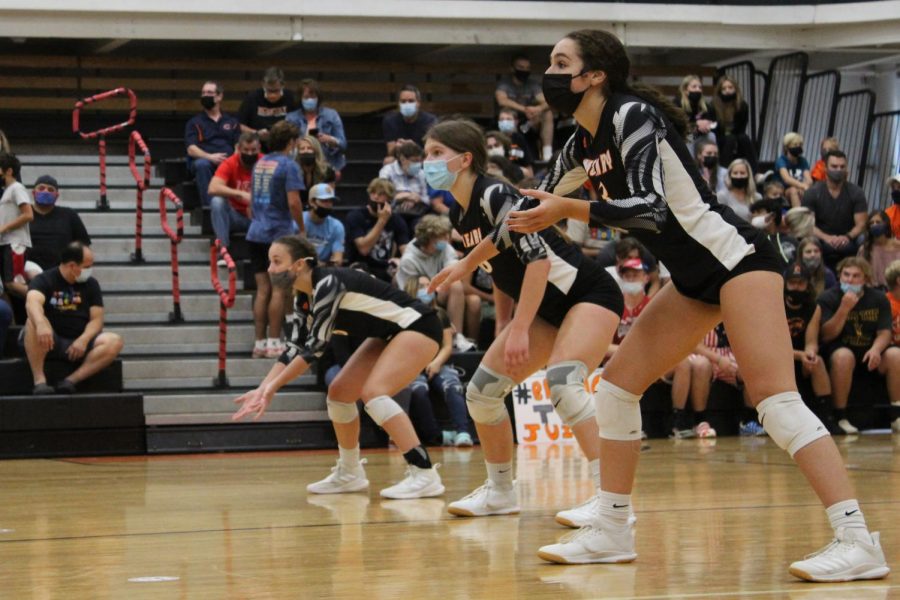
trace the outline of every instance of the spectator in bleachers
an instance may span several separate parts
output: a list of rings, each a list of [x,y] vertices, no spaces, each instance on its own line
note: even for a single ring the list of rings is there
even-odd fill
[[[252,181],[251,223],[246,236],[250,252],[251,263],[257,287],[253,308],[256,340],[252,354],[253,358],[278,357],[285,350],[281,338],[282,324],[285,312],[285,294],[280,290],[273,290],[267,271],[269,266],[268,251],[273,241],[280,237],[304,232],[304,226],[300,193],[304,186],[297,163],[290,158],[296,147],[299,134],[298,126],[282,120],[273,126],[269,135],[270,153],[259,159],[254,166]]]
[[[522,170],[503,156],[488,156],[486,171],[489,176],[501,179],[517,187],[524,178]]]
[[[397,286],[401,289],[406,289],[409,278],[418,281],[418,277],[425,277],[429,280],[446,267],[458,261],[456,253],[449,242],[452,225],[446,216],[426,215],[415,226],[415,237],[405,248],[399,263],[396,276]],[[463,284],[458,281],[449,286],[447,290],[439,292],[437,296],[437,304],[446,310],[455,330],[454,345],[457,350],[464,351],[471,350],[474,346],[464,335],[475,338],[478,333],[481,310],[481,298],[477,295],[466,296]]]
[[[347,233],[347,245],[351,250],[351,261],[362,261],[377,278],[387,281],[392,281],[398,254],[403,252],[410,239],[409,230],[404,220],[392,212],[391,201],[395,194],[395,187],[388,179],[376,178],[371,181],[367,188],[369,199],[367,205],[349,212],[344,220]]]
[[[742,158],[748,161],[753,172],[757,170],[757,158],[755,146],[747,133],[747,129],[749,122],[749,106],[745,100],[736,81],[727,76],[723,75],[716,82],[713,108],[717,118],[717,125],[714,130],[719,150],[719,154],[723,163],[729,164],[736,158]]]
[[[792,208],[784,195],[785,194],[784,187],[780,182],[771,179],[764,184],[762,195],[763,199],[775,201],[784,214]],[[760,178],[757,174],[757,180]],[[792,207],[796,209],[801,207]],[[812,234],[811,230],[808,235]]]
[[[825,156],[827,180],[813,185],[804,193],[802,203],[815,214],[815,235],[822,241],[824,260],[829,266],[833,266],[843,257],[855,255],[858,249],[857,238],[865,231],[868,207],[864,193],[860,187],[847,180],[847,157],[842,151],[834,151]]]
[[[900,239],[900,174],[895,174],[889,178],[886,184],[888,195],[888,202],[884,203],[888,206],[885,211],[891,221],[893,234],[895,238]]]
[[[438,120],[434,115],[421,109],[421,93],[415,85],[407,84],[400,89],[398,100],[398,111],[393,111],[384,116],[382,124],[384,140],[386,144],[386,154],[385,163],[393,162],[395,145],[405,142],[413,142],[421,147],[424,143],[424,137],[429,128]]]
[[[810,174],[810,167],[807,160],[803,155],[803,139],[801,135],[795,132],[790,132],[783,137],[783,154],[775,161],[774,172],[774,179],[785,186],[785,197],[792,208],[800,205],[803,195],[813,184]]]
[[[297,90],[300,97],[300,108],[286,115],[286,120],[294,123],[299,127],[301,136],[312,136],[320,143],[328,163],[334,171],[337,179],[346,165],[345,153],[347,148],[347,142],[341,117],[337,111],[324,105],[319,83],[313,79],[302,79]]]
[[[709,398],[713,371],[712,362],[700,354],[692,354],[680,362],[663,380],[671,385],[671,393],[673,412],[671,437],[675,439],[708,438],[716,438],[717,432],[710,425],[705,416]],[[686,409],[689,397],[693,411],[693,420]]]
[[[529,143],[519,129],[518,116],[516,111],[510,108],[501,108],[498,114],[498,131],[509,138],[510,144],[506,151],[505,157],[525,171],[528,176],[533,176],[534,172],[533,166],[535,159]]]
[[[634,321],[649,303],[652,298],[646,294],[646,288],[649,283],[648,267],[638,258],[627,258],[617,269],[624,300],[624,309],[617,329],[612,341],[607,350],[606,360],[612,357],[629,331]]]
[[[304,212],[304,220],[307,239],[311,241],[316,248],[319,262],[328,265],[341,266],[343,262],[345,238],[345,229],[343,224],[332,215],[334,206],[339,200],[335,195],[333,188],[328,183],[318,183],[309,191],[310,205],[309,210]]]
[[[821,341],[829,360],[835,410],[835,421],[846,434],[858,433],[858,429],[847,419],[845,410],[848,402],[854,372],[858,367],[887,377],[889,397],[892,403],[900,401],[900,348],[890,346],[893,335],[891,306],[884,292],[870,286],[872,279],[871,267],[865,259],[858,257],[849,257],[842,260],[838,266],[840,287],[828,290],[819,296],[817,301],[822,313]]]
[[[0,359],[4,359],[5,345],[7,333],[14,319],[12,308],[4,297],[4,290],[2,282],[0,280]]]
[[[414,227],[416,221],[424,214],[430,211],[430,200],[427,183],[422,169],[423,153],[422,147],[418,143],[410,141],[405,141],[395,145],[393,155],[395,160],[380,169],[379,178],[385,179],[391,182],[396,190],[392,206],[394,212],[404,218],[410,228]]]
[[[3,131],[4,130],[0,130],[0,153],[12,153],[12,149],[7,137]]]
[[[185,144],[188,157],[188,165],[195,178],[197,188],[203,207],[209,206],[210,202],[208,191],[210,182],[217,168],[223,161],[234,153],[241,130],[237,119],[222,112],[221,105],[224,95],[222,85],[214,81],[207,81],[202,85],[200,101],[204,111],[189,119],[185,127]]]
[[[224,246],[230,247],[230,236],[231,232],[246,233],[250,225],[250,211],[253,169],[258,160],[262,157],[259,138],[255,132],[245,132],[239,136],[237,151],[220,164],[210,182],[208,192],[210,197],[211,221],[215,237],[221,241]]]
[[[719,165],[718,147],[715,143],[705,139],[698,142],[695,146],[695,158],[702,177],[707,183],[710,189],[713,193],[717,194],[726,190],[727,169]]]
[[[892,321],[892,342],[894,346],[900,346],[900,260],[891,263],[885,271],[884,276],[888,289],[886,295],[891,305]]]
[[[27,259],[35,263],[44,270],[58,266],[62,250],[73,241],[78,241],[87,246],[91,245],[91,239],[78,213],[71,208],[57,205],[59,197],[59,187],[55,178],[49,175],[42,175],[36,179],[32,190],[34,219],[29,225],[32,245],[27,254]]]
[[[789,265],[784,274],[785,284],[785,309],[793,346],[796,376],[810,380],[815,398],[815,402],[808,402],[810,408],[828,428],[831,433],[841,433],[843,430],[836,429],[832,414],[833,406],[831,383],[823,358],[819,353],[819,339],[822,312],[816,301],[816,297],[809,270],[799,262]]]
[[[309,208],[309,190],[319,183],[327,183],[335,186],[337,178],[335,172],[328,163],[321,145],[316,137],[306,135],[299,138],[296,160],[299,165],[304,183],[304,188],[301,192],[301,199],[304,209]]]
[[[883,290],[887,289],[885,277],[885,270],[889,264],[900,258],[900,240],[894,239],[890,220],[884,211],[873,211],[868,218],[866,226],[865,241],[859,249],[857,255],[866,259],[872,267],[873,279],[871,284]]]
[[[603,249],[610,245],[613,245],[618,238],[616,230],[606,227],[595,227],[585,222],[573,219],[568,219],[566,223],[566,234],[574,244],[578,245],[584,255],[595,259]]]
[[[238,115],[240,122],[241,130],[245,132],[257,132],[264,147],[275,153],[268,145],[271,128],[278,122],[285,119],[288,113],[293,111],[296,107],[295,100],[291,91],[286,89],[283,71],[277,67],[269,67],[264,73],[261,87],[249,93],[242,102]]]
[[[649,280],[646,292],[648,296],[654,296],[669,278],[668,272],[661,268],[660,264],[646,248],[635,237],[624,237],[612,244],[608,244],[599,251],[596,258],[597,262],[602,265],[622,289],[623,281],[619,274],[618,269],[627,259],[639,259],[647,268]]]
[[[801,240],[807,237],[814,236],[815,219],[813,213],[808,209],[804,207],[796,207],[788,209],[784,214],[784,225],[783,229],[797,240]],[[781,200],[775,200],[780,203]]]
[[[519,122],[523,124],[522,129],[527,125],[527,130],[539,136],[541,158],[548,162],[552,154],[554,120],[552,111],[544,98],[541,79],[531,73],[531,63],[527,57],[519,55],[514,57],[511,63],[511,73],[500,78],[495,93],[495,99],[499,109],[507,108],[517,111]]]
[[[811,178],[815,182],[825,181],[827,177],[825,158],[828,153],[834,151],[839,150],[839,144],[837,139],[833,137],[825,137],[820,144],[820,151],[819,158],[813,166],[810,173]]]
[[[24,298],[27,288],[25,281],[26,250],[32,246],[29,225],[34,218],[33,201],[25,186],[17,180],[21,167],[19,160],[14,154],[0,153],[0,179],[4,184],[4,189],[0,199],[0,277],[9,292]]]
[[[756,189],[756,185],[753,172],[747,160],[739,158],[730,163],[725,180],[725,190],[717,192],[717,198],[719,203],[729,207],[740,217],[749,222],[750,218],[750,206],[761,198]]]
[[[780,208],[776,202],[769,200],[760,200],[753,203],[750,208],[752,218],[751,222],[753,226],[764,232],[783,262],[783,268],[795,261],[799,244],[797,239],[788,234],[781,233],[782,214]]]
[[[814,293],[817,297],[823,293],[826,289],[830,289],[838,287],[838,283],[837,278],[834,273],[824,262],[822,258],[821,243],[818,239],[812,236],[802,238],[798,247],[798,261],[802,263],[810,272]]]
[[[46,358],[52,358],[80,364],[77,369],[56,385],[56,392],[70,394],[75,392],[78,384],[112,363],[121,352],[123,345],[121,337],[114,333],[103,332],[104,314],[100,284],[91,275],[94,258],[90,248],[78,242],[73,242],[63,249],[59,266],[43,272],[30,282],[26,300],[27,320],[19,341],[24,346],[33,377],[35,395],[54,393],[54,388],[48,385],[44,369]]]
[[[715,140],[713,130],[716,126],[717,118],[714,107],[704,99],[701,77],[692,74],[684,77],[679,87],[679,94],[674,100],[675,106],[680,106],[687,116],[689,123],[689,132],[690,138],[696,141],[707,139],[711,142]]]
[[[485,141],[488,157],[496,157],[501,158],[509,162],[515,168],[519,175],[517,181],[520,181],[526,177],[530,177],[533,173],[530,167],[523,166],[524,158],[518,162],[510,156],[514,151],[510,137],[504,133],[499,131],[489,131],[485,133]],[[521,156],[523,153],[521,149],[516,148],[515,151]]]

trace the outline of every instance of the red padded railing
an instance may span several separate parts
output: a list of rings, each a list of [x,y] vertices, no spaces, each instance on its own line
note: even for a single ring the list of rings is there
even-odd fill
[[[173,311],[169,316],[169,321],[173,323],[184,322],[180,304],[179,266],[178,255],[178,244],[183,240],[184,224],[184,217],[183,204],[176,194],[170,188],[164,187],[160,190],[159,206],[161,225],[164,232],[170,241],[172,278]],[[176,211],[176,229],[173,231],[168,221],[166,208],[167,200],[172,202]]]
[[[211,282],[220,299],[219,332],[218,375],[212,382],[215,387],[228,387],[228,381],[226,375],[227,333],[227,310],[235,304],[237,280],[235,264],[227,249],[217,238],[211,245],[210,258]],[[217,263],[219,259],[224,260],[228,271],[228,292],[225,291],[220,281]]]
[[[99,154],[100,186],[100,197],[97,203],[97,207],[102,210],[107,210],[109,206],[107,198],[106,177],[106,136],[123,130],[135,123],[137,111],[137,96],[132,90],[122,87],[92,96],[76,102],[73,112],[72,119],[73,132],[79,135],[82,139],[89,140],[98,138]],[[81,109],[87,105],[111,98],[128,95],[129,100],[129,113],[127,121],[89,132],[82,132],[80,118]]]
[[[129,137],[128,155],[129,167],[136,184],[136,213],[135,236],[135,251],[130,258],[134,264],[144,262],[142,251],[143,194],[149,187],[151,172],[151,157],[149,149],[138,131],[134,130]],[[136,160],[136,151],[139,147],[144,159],[143,175],[138,170]]]

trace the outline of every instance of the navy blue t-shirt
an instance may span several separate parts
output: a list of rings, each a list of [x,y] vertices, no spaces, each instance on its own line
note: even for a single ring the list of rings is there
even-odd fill
[[[238,120],[232,116],[222,113],[218,121],[214,121],[203,111],[191,118],[187,123],[185,129],[185,148],[195,145],[208,153],[224,153],[231,156],[240,135],[240,128]]]

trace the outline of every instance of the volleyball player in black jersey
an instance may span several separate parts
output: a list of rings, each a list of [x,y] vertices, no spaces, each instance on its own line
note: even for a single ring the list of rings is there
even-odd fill
[[[450,513],[461,516],[481,516],[519,512],[512,467],[513,437],[504,399],[513,386],[535,371],[546,366],[552,401],[563,422],[572,429],[595,474],[599,476],[599,442],[593,403],[584,381],[601,361],[617,327],[624,303],[618,286],[604,269],[585,259],[578,248],[564,240],[554,228],[530,234],[507,233],[507,248],[482,265],[492,275],[495,290],[519,303],[514,315],[487,351],[467,387],[466,398],[469,412],[475,422],[487,465],[488,477],[486,484],[448,507]],[[512,186],[485,176],[486,150],[481,129],[469,120],[447,120],[432,127],[426,136],[424,172],[431,187],[450,191],[458,203],[450,210],[450,219],[468,249],[474,247],[499,224],[520,198]],[[595,498],[576,508],[558,513],[557,520],[569,526],[581,526],[594,511]],[[435,276],[431,287],[459,279],[480,265],[467,259]]]
[[[359,455],[359,417],[356,401],[361,398],[367,412],[377,424],[385,429],[402,452],[408,464],[407,476],[399,483],[381,491],[383,497],[399,499],[417,498],[441,495],[445,488],[425,448],[421,445],[409,418],[391,397],[411,383],[436,355],[443,336],[441,324],[434,310],[388,284],[361,272],[346,268],[316,267],[316,248],[305,238],[287,236],[275,240],[269,250],[269,274],[274,284],[295,293],[294,312],[289,321],[290,331],[287,348],[259,387],[234,400],[243,406],[232,417],[235,421],[253,412],[257,420],[265,411],[279,389],[305,372],[316,358],[320,357],[332,335],[348,335],[367,338],[342,368],[328,390],[326,404],[338,441],[340,458],[328,477],[307,487],[308,492],[324,494],[361,491],[369,486]]]
[[[584,30],[571,33],[555,45],[544,79],[544,94],[551,106],[574,116],[579,125],[539,190],[522,190],[542,202],[537,208],[509,215],[508,228],[521,232],[536,231],[567,217],[620,228],[639,239],[670,271],[673,285],[663,288],[639,318],[613,358],[608,362],[595,396],[601,437],[602,490],[595,521],[570,540],[540,549],[540,557],[563,563],[624,562],[635,559],[633,532],[628,513],[637,461],[641,425],[638,401],[648,386],[688,354],[704,333],[723,320],[750,397],[770,438],[793,457],[826,508],[835,539],[819,552],[790,566],[792,575],[815,582],[881,578],[889,572],[877,535],[870,534],[837,450],[825,427],[802,402],[794,378],[790,339],[783,306],[783,284],[774,252],[761,235],[726,207],[720,206],[701,178],[684,143],[685,123],[675,107],[650,88],[627,83],[630,64],[621,41],[608,32]],[[560,185],[568,172],[571,186],[588,179],[601,199],[591,202],[563,198],[567,185]],[[505,223],[492,237],[503,247]],[[475,253],[488,256],[491,249],[486,245]]]

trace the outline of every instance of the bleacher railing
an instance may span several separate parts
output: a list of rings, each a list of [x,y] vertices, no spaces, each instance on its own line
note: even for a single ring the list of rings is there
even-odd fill
[[[770,65],[768,80],[763,103],[764,107],[760,122],[758,149],[760,161],[774,161],[782,152],[782,138],[787,132],[796,131],[807,71],[808,57],[805,53],[799,52],[776,57]],[[818,142],[807,140],[807,146]]]
[[[229,386],[226,374],[227,339],[227,310],[233,306],[235,302],[237,281],[235,264],[227,249],[217,238],[211,245],[210,254],[210,262],[211,282],[220,299],[219,332],[218,375],[213,381],[213,387],[224,388]],[[225,260],[228,276],[228,291],[224,289],[220,280],[218,270],[218,259]]]
[[[109,205],[107,197],[106,178],[106,136],[121,131],[135,123],[137,111],[137,96],[132,90],[122,87],[94,95],[76,102],[72,117],[72,130],[84,140],[98,139],[99,152],[100,196],[97,203],[97,208],[101,210],[109,210]],[[88,105],[119,96],[127,96],[129,100],[129,114],[127,121],[89,132],[81,132],[81,109]]]
[[[805,156],[811,165],[820,158],[820,141],[828,135],[833,130],[836,115],[841,79],[840,73],[834,70],[826,70],[807,76],[804,82],[804,92],[800,110],[799,121],[796,131],[801,134],[806,141],[805,148]]]
[[[170,188],[164,187],[160,190],[159,203],[160,218],[162,229],[170,241],[170,249],[172,277],[173,312],[169,314],[169,322],[174,323],[180,323],[184,322],[180,304],[179,263],[178,258],[178,246],[183,239],[184,227],[184,217],[183,204],[176,194]],[[176,229],[173,231],[168,221],[167,208],[167,200],[173,203],[176,213]]]
[[[835,120],[832,135],[838,139],[842,151],[846,153],[849,172],[848,180],[859,185],[864,185],[865,165],[867,157],[869,134],[872,123],[875,101],[875,95],[870,90],[860,90],[855,92],[843,93],[838,96]],[[816,143],[811,139],[809,143]]]
[[[872,121],[872,126],[869,133],[868,148],[864,181],[864,190],[869,203],[870,209],[884,210],[892,204],[887,180],[900,172],[900,111],[874,114]]]
[[[131,132],[129,139],[128,154],[129,168],[136,184],[136,212],[135,235],[135,251],[131,256],[132,263],[143,263],[142,242],[143,194],[149,187],[152,166],[150,150],[137,130]],[[143,155],[143,175],[138,171],[136,159],[136,151],[138,147]]]

